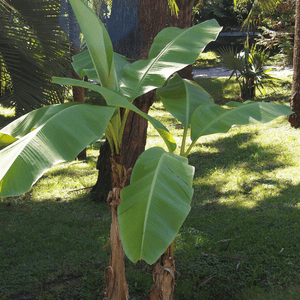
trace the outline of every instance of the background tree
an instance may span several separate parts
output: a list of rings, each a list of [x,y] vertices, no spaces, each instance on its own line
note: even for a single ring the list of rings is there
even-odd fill
[[[58,22],[60,14],[60,4],[58,0],[51,0],[47,1],[41,0],[9,0],[11,1],[0,0],[0,53],[1,75],[1,102],[5,104],[15,106],[17,114],[23,114],[35,108],[52,103],[59,103],[63,100],[62,88],[50,82],[53,75],[68,75],[70,71],[69,44],[65,35],[60,29]]]
[[[283,57],[282,65],[293,65],[294,34],[295,28],[295,0],[285,0],[278,4],[276,11],[269,17],[264,19],[263,25],[259,27],[261,34],[258,39],[257,44],[264,46],[266,49],[270,49],[273,53],[279,52]]]
[[[299,128],[300,126],[300,1],[296,0],[296,7],[295,30],[294,47],[293,66],[293,74],[292,93],[290,101],[291,109],[292,109],[294,113],[288,117],[288,121],[289,121],[292,127]]]
[[[263,20],[267,17],[270,17],[276,10],[278,6],[282,1],[283,0],[262,0],[258,1],[252,0],[253,1],[245,0],[234,0],[234,5],[237,9],[242,10],[246,9],[248,12],[246,19],[244,21],[242,26],[248,30],[252,30],[254,32],[256,31],[257,27],[262,25]]]
[[[224,31],[230,30],[234,27],[239,28],[242,24],[243,20],[247,17],[247,9],[242,9],[240,10],[235,8],[233,0],[196,0],[194,3],[194,8],[195,22],[196,24],[210,19],[215,18],[218,22],[221,27],[222,25]]]

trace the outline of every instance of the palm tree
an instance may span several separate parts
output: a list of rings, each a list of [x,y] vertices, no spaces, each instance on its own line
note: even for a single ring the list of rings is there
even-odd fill
[[[60,14],[60,0],[24,0],[20,1],[16,0],[0,0],[0,51],[1,77],[1,102],[6,104],[16,106],[16,114],[23,114],[31,110],[50,103],[60,103],[62,100],[62,88],[50,82],[53,75],[68,75],[70,71],[69,43],[67,37],[60,29],[58,22]]]

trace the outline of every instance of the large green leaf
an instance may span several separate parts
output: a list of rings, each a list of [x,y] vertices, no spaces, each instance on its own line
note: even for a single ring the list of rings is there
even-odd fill
[[[162,101],[165,108],[178,120],[182,122],[183,126],[187,128],[191,121],[191,117],[196,108],[200,105],[207,103],[213,103],[213,98],[201,87],[196,83],[192,81],[182,78],[176,74],[168,83],[167,85],[157,90],[156,94],[158,99]]]
[[[188,65],[194,63],[198,56],[209,42],[215,40],[218,34],[221,29],[215,20],[210,20],[189,28],[183,29],[170,27],[162,30],[155,38],[150,50],[149,55],[147,60],[140,60],[124,67],[123,76],[121,80],[121,92],[132,101],[139,96],[156,88],[161,87],[169,76]]]
[[[83,0],[69,0],[84,37],[93,62],[97,75],[102,86],[110,88],[114,88],[115,86],[113,54],[113,47],[109,36],[107,31],[105,27],[96,14],[85,4]]]
[[[99,80],[89,52],[90,51],[86,50],[72,57],[73,61],[72,65],[74,69],[81,78],[85,77],[83,76],[88,76],[89,79],[94,81],[99,82]],[[114,52],[114,70],[115,68],[117,82],[119,82],[119,78],[121,78],[124,66],[130,63],[129,62],[128,59],[124,56]]]
[[[173,152],[176,148],[176,143],[171,135],[163,124],[149,115],[139,110],[136,106],[131,103],[122,95],[119,92],[102,87],[98,85],[83,81],[67,78],[62,78],[54,77],[53,82],[64,85],[82,86],[83,87],[97,92],[101,94],[105,99],[108,105],[120,107],[124,108],[129,109],[145,118],[151,123],[161,136],[165,142],[169,150],[169,151]]]
[[[261,123],[266,123],[282,115],[288,115],[292,113],[291,109],[286,106],[272,103],[254,102],[249,102],[244,103],[228,102],[227,106],[236,108],[230,109],[226,109],[214,104],[202,105],[197,108],[192,116],[191,129],[191,138],[194,142],[201,136],[217,133],[225,133],[230,129],[232,125],[242,125],[260,122]]]
[[[30,112],[20,117],[9,124],[0,130],[0,144],[5,143],[4,139],[10,137],[10,141],[13,142],[17,139],[24,136],[29,133],[34,129],[38,127],[49,119],[53,116],[62,111],[71,107],[71,106],[78,105],[78,102],[71,102],[66,104],[56,105],[52,105],[43,107]]]
[[[134,167],[130,185],[122,189],[121,194],[122,203],[118,208],[118,217],[120,229],[120,234],[124,250],[129,259],[134,262],[143,259],[150,264],[154,263],[170,244],[174,239],[190,210],[190,204],[193,193],[192,184],[194,172],[194,168],[188,164],[187,159],[172,153],[165,152],[162,148],[152,148],[142,153]]]
[[[62,106],[62,110],[54,115],[37,128],[7,147],[0,151],[0,196],[11,196],[18,195],[28,190],[42,175],[46,171],[54,165],[63,161],[70,161],[74,159],[78,153],[94,140],[101,137],[105,131],[106,127],[116,108],[89,105],[85,104],[77,104],[66,108]]]

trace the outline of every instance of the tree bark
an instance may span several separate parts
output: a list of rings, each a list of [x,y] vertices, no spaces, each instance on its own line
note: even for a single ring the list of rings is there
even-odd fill
[[[241,90],[240,99],[242,100],[246,100],[253,99],[255,96],[255,85],[254,78],[252,77],[245,79],[245,83],[241,86]]]
[[[290,104],[291,108],[294,113],[292,115],[288,116],[288,120],[290,123],[292,127],[299,128],[300,126],[300,0],[296,0],[296,6],[295,29],[294,47],[293,64],[293,73],[292,94],[290,100]]]
[[[108,194],[107,202],[112,213],[112,221],[110,233],[110,241],[111,247],[110,264],[105,271],[105,289],[103,292],[105,300],[124,300],[129,299],[128,285],[127,284],[125,274],[125,269],[124,252],[119,232],[117,209],[121,202],[120,192],[123,187],[125,187],[127,181],[130,176],[131,169],[127,170],[123,165],[121,156],[111,156],[111,168],[112,170],[111,175],[113,190]]]
[[[150,300],[172,300],[174,296],[175,280],[175,263],[173,249],[174,244],[172,243],[167,249],[161,257],[160,262],[157,262],[153,267],[152,273],[153,277],[153,285],[149,295]]]

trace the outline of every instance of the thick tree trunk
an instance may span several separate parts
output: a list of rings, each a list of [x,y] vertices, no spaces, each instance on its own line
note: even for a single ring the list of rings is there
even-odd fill
[[[155,263],[152,270],[153,280],[153,285],[149,295],[150,300],[172,300],[174,296],[175,280],[175,271],[174,248],[173,250],[174,244],[172,243],[167,249],[161,257],[160,262]]]
[[[253,99],[255,96],[255,89],[254,78],[246,78],[246,82],[241,88],[241,92],[240,97],[242,100],[246,100]]]
[[[296,7],[295,30],[294,47],[293,64],[293,76],[292,93],[290,101],[290,106],[294,113],[292,115],[288,116],[288,120],[290,123],[292,127],[299,128],[300,126],[300,0],[296,0]]]
[[[107,202],[112,213],[112,221],[110,233],[110,241],[111,247],[110,264],[105,271],[105,289],[103,293],[105,300],[125,300],[129,298],[128,288],[125,275],[125,270],[124,253],[119,232],[117,209],[121,202],[121,196],[120,198],[121,189],[126,186],[126,182],[130,176],[131,169],[127,170],[124,167],[122,163],[122,157],[120,156],[115,157],[111,156],[111,167],[112,171],[111,174],[113,189],[108,195]]]

